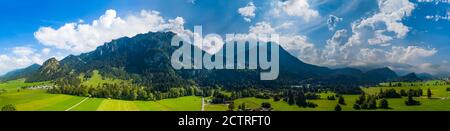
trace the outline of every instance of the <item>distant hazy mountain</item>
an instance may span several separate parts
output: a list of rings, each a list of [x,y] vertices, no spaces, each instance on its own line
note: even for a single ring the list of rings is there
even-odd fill
[[[423,80],[431,80],[436,78],[432,75],[427,73],[419,73],[421,74],[417,74],[417,77]]]
[[[404,76],[402,76],[396,79],[396,81],[401,82],[409,82],[422,81],[422,79],[418,77],[415,73],[412,73],[408,74]]]
[[[172,37],[176,34],[169,32],[151,33],[141,34],[131,38],[121,38],[100,46],[94,51],[76,56],[71,55],[58,62],[54,57],[45,62],[36,72],[26,74],[33,74],[28,81],[38,81],[51,80],[71,74],[83,73],[88,75],[93,70],[99,70],[103,76],[128,80],[132,80],[136,83],[144,85],[149,85],[158,88],[168,88],[179,85],[188,84],[197,84],[203,86],[212,86],[219,85],[230,88],[257,87],[269,87],[286,86],[302,84],[335,85],[352,86],[376,84],[380,82],[387,81],[397,78],[397,74],[388,68],[384,68],[376,69],[365,72],[358,69],[351,68],[331,69],[305,63],[288,53],[287,51],[280,47],[280,73],[278,79],[273,81],[260,81],[261,69],[250,70],[174,70],[171,65],[170,60],[172,53],[178,48],[170,45]],[[201,50],[195,47],[191,50]],[[252,49],[246,48],[246,53]],[[201,51],[206,55],[210,55],[205,52]]]
[[[334,74],[339,75],[351,75],[360,76],[364,74],[364,72],[358,69],[352,68],[350,68],[346,67],[348,68],[344,68],[336,69],[334,70]]]
[[[29,77],[32,73],[33,74],[39,70],[40,66],[41,65],[35,64],[34,64],[30,66],[25,68],[12,71],[2,76],[0,76],[0,81],[6,81],[18,79],[23,78]]]
[[[386,67],[385,68],[381,68],[368,71],[369,72],[364,73],[364,79],[369,80],[367,81],[375,82],[379,83],[380,82],[392,80],[398,77],[396,73],[390,69]]]

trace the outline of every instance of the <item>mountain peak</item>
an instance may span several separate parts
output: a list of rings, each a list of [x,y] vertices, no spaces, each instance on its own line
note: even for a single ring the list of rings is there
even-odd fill
[[[49,59],[43,63],[43,65],[41,67],[41,71],[43,71],[47,73],[49,72],[53,72],[58,71],[60,66],[59,61],[55,58],[51,58]]]
[[[54,79],[64,75],[65,74],[61,74],[61,68],[59,62],[56,58],[51,58],[46,61],[42,65],[37,72],[33,73],[29,78],[27,78],[26,82],[34,82],[41,81],[54,80]]]
[[[394,72],[388,67],[380,67],[382,68],[376,68],[371,70],[374,71],[372,70],[380,71],[385,71],[392,72],[390,71]]]
[[[49,59],[43,63],[43,66],[52,65],[59,65],[59,61],[55,58],[54,57]]]

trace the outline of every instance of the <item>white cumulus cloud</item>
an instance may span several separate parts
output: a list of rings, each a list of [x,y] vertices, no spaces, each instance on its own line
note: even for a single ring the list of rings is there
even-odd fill
[[[45,46],[52,47],[69,51],[73,53],[81,53],[94,50],[96,47],[117,38],[124,37],[131,37],[141,33],[164,31],[184,32],[184,19],[180,17],[174,19],[166,20],[156,11],[150,11],[142,10],[139,14],[131,15],[122,18],[118,16],[115,10],[107,10],[102,16],[88,24],[82,23],[68,23],[58,28],[46,27],[42,27],[34,33],[36,39]]]
[[[1,75],[15,69],[24,68],[32,64],[41,64],[47,59],[45,58],[54,57],[56,56],[50,56],[50,49],[46,48],[42,49],[42,51],[37,50],[33,48],[26,46],[19,46],[21,47],[16,47],[12,48],[8,51],[7,51],[0,53],[0,75]],[[56,58],[61,59],[61,56]]]
[[[368,18],[364,19],[359,22],[353,24],[352,29],[356,34],[360,33],[375,35],[370,38],[372,36],[367,36],[372,41],[371,44],[384,44],[392,39],[387,36],[382,34],[388,33],[392,33],[396,34],[392,37],[398,38],[402,38],[406,36],[410,29],[402,23],[403,18],[410,16],[412,12],[415,8],[415,5],[408,0],[378,0],[379,12]],[[362,35],[354,35],[352,39],[361,40],[361,39],[365,40]]]
[[[246,5],[248,6],[243,7],[238,9],[239,14],[244,17],[244,20],[248,22],[251,22],[251,19],[255,17],[256,13],[255,15],[256,6],[252,3],[254,2],[251,2]]]
[[[316,18],[319,16],[319,12],[316,10],[312,9],[309,3],[308,4],[308,0],[278,0],[276,3],[274,11],[273,10],[274,15],[278,15],[283,12],[289,16],[294,16],[302,18],[303,20],[308,22],[315,18]]]

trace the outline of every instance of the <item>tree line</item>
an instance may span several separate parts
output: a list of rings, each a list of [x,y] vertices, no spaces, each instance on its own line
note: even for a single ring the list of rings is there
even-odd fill
[[[137,85],[123,83],[117,84],[118,83],[111,84],[107,83],[103,83],[98,85],[94,87],[92,86],[80,85],[76,86],[68,84],[59,85],[56,87],[47,90],[49,93],[58,94],[67,94],[80,96],[102,98],[118,99],[127,100],[142,100],[149,101],[160,100],[168,98],[175,98],[185,96],[202,96],[204,91],[194,86],[188,87],[182,87],[170,88],[167,92],[162,92],[149,87],[135,86]]]

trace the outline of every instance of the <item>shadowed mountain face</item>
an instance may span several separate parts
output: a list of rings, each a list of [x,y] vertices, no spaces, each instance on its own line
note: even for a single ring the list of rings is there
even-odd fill
[[[422,81],[422,79],[418,77],[415,73],[412,73],[408,74],[404,76],[402,76],[396,79],[395,81],[402,82],[411,82]]]
[[[88,74],[94,70],[99,70],[103,76],[123,79],[128,80],[133,80],[136,84],[152,86],[158,88],[168,88],[179,85],[189,85],[196,84],[202,86],[215,86],[219,85],[228,88],[263,87],[273,88],[283,86],[288,87],[292,85],[308,84],[323,85],[349,84],[356,86],[361,85],[376,84],[380,82],[394,79],[398,76],[388,68],[377,69],[366,72],[351,68],[333,69],[313,65],[305,63],[290,54],[281,47],[279,51],[280,67],[280,71],[278,79],[271,81],[260,81],[260,74],[262,70],[258,69],[254,70],[208,70],[204,69],[196,70],[176,70],[171,67],[171,54],[179,47],[171,46],[171,39],[176,34],[169,32],[159,33],[151,33],[141,34],[131,38],[121,38],[100,46],[94,51],[77,56],[71,55],[58,62],[56,59],[51,59],[44,63],[30,81],[52,80],[70,74],[74,74],[83,73]],[[246,55],[251,50],[246,46]],[[194,46],[192,50],[200,50]],[[202,51],[204,55],[211,55]],[[219,53],[214,55],[220,56]]]
[[[398,77],[396,73],[390,69],[386,67],[387,68],[382,68],[371,70],[365,73],[364,78],[368,82],[375,82],[377,83],[392,80]]]
[[[0,81],[6,81],[19,79],[28,77],[32,74],[33,74],[38,71],[41,66],[37,64],[34,64],[26,68],[22,69],[17,69],[19,70],[12,71],[0,77]]]
[[[417,74],[417,78],[418,77],[423,80],[431,80],[436,78],[432,75],[427,73],[419,73],[421,74]]]

